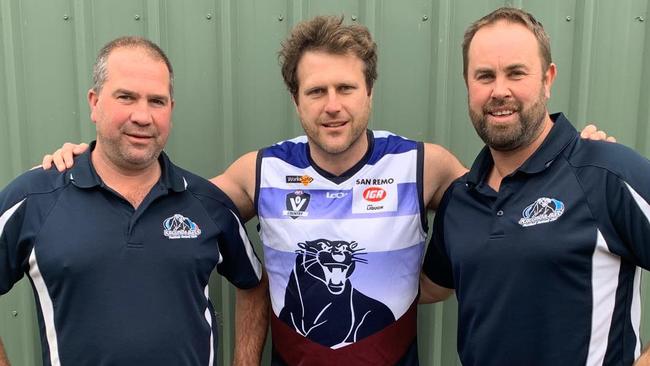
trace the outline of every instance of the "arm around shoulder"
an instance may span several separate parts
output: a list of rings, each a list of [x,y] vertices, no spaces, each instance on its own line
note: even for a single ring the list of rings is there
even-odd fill
[[[268,287],[268,279],[264,270],[259,285],[250,289],[236,289],[236,296],[235,327],[235,345],[233,365],[237,366],[260,365],[262,352],[266,338],[268,326],[270,302]]]
[[[642,353],[639,358],[635,361],[634,366],[650,366],[650,345],[647,345]]]
[[[453,294],[454,290],[439,285],[430,280],[424,273],[420,273],[420,294],[419,303],[424,304],[433,303],[445,300],[452,294]]]
[[[257,151],[246,153],[234,162],[220,175],[209,180],[216,185],[227,194],[237,207],[244,221],[247,221],[257,214],[254,205],[254,201],[256,178],[256,169]]]
[[[438,206],[443,195],[446,190],[453,181],[467,172],[467,170],[453,154],[441,146],[424,142],[424,181],[425,197],[428,208],[435,210]],[[428,195],[427,190],[431,191]]]
[[[0,340],[0,366],[10,366],[10,364],[4,348],[4,346],[1,339]]]

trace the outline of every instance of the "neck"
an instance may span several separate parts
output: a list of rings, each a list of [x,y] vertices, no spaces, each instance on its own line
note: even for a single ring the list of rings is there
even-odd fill
[[[361,138],[342,153],[335,154],[326,152],[319,148],[314,148],[316,144],[309,142],[311,159],[322,169],[330,173],[338,176],[347,171],[357,164],[365,155],[368,149],[369,144],[367,135],[364,131],[364,135]]]
[[[107,157],[96,149],[91,154],[91,160],[97,173],[104,183],[106,185],[120,194],[136,208],[137,208],[161,176],[161,169],[160,164],[156,161],[146,167],[139,169],[131,169],[119,166],[115,164]]]
[[[487,182],[490,187],[497,191],[499,190],[502,179],[511,174],[533,155],[536,150],[540,147],[548,135],[553,125],[549,115],[547,114],[543,122],[541,131],[537,137],[530,143],[524,145],[519,148],[509,151],[500,151],[489,148],[493,158],[494,164],[489,174]]]

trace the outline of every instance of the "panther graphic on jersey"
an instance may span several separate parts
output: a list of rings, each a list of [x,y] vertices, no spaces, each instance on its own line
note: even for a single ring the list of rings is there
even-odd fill
[[[357,341],[378,331],[395,321],[394,315],[386,305],[377,300],[367,296],[354,288],[349,278],[358,263],[367,263],[366,259],[359,257],[364,254],[356,241],[331,241],[324,238],[298,244],[296,260],[285,293],[285,304],[278,317],[292,327],[300,334],[315,342],[333,348],[338,348]]]

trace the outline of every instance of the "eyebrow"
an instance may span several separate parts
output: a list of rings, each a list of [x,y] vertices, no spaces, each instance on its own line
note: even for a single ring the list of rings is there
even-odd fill
[[[521,69],[528,69],[528,66],[524,64],[518,63],[516,64],[509,65],[506,67],[506,71],[511,71]]]
[[[524,64],[520,63],[517,63],[506,66],[505,71],[508,72],[516,70],[522,70],[520,69],[528,70],[528,66]],[[480,67],[475,70],[473,74],[474,76],[487,73],[495,73],[494,68],[486,67]]]
[[[138,93],[125,89],[117,89],[111,94],[113,95],[122,94],[135,95],[139,95]]]
[[[111,94],[114,95],[121,94],[125,94],[133,96],[140,96],[140,94],[136,92],[130,90],[124,89],[117,89]],[[158,99],[163,100],[167,102],[171,99],[166,95],[152,94],[147,96],[148,99]]]

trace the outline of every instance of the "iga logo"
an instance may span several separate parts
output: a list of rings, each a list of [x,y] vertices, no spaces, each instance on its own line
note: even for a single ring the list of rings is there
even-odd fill
[[[386,191],[382,188],[378,187],[368,187],[370,188],[366,188],[363,192],[363,198],[368,201],[371,202],[378,202],[384,200],[387,195]]]

